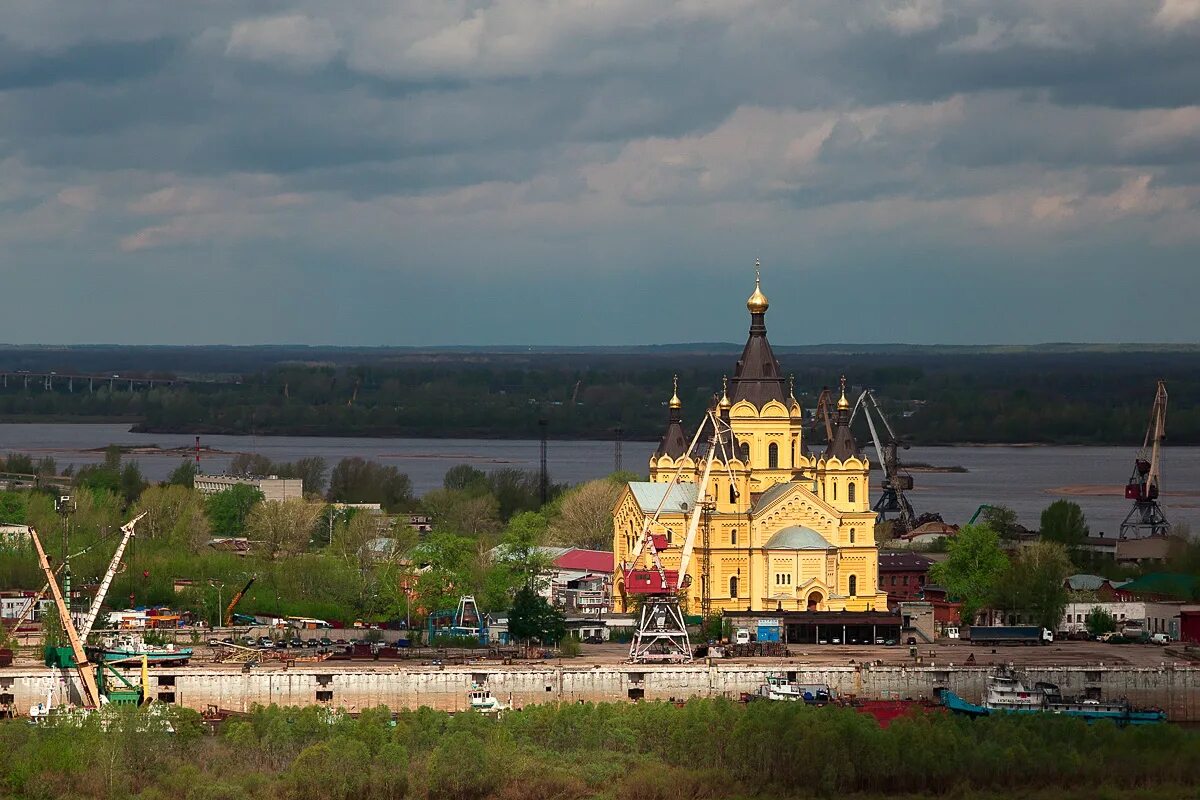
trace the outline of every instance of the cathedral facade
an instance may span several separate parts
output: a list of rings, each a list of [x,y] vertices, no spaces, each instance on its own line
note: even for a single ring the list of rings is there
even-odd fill
[[[650,531],[665,538],[668,546],[661,554],[665,570],[677,569],[692,509],[701,501],[704,506],[687,572],[686,604],[689,614],[700,614],[706,600],[710,613],[748,611],[887,611],[887,595],[878,590],[878,552],[874,538],[875,513],[870,509],[870,466],[850,431],[850,407],[843,384],[830,440],[819,453],[810,453],[805,442],[802,408],[780,370],[767,338],[765,320],[768,302],[756,278],[756,289],[747,302],[751,320],[748,340],[733,373],[711,411],[724,421],[733,438],[720,448],[702,497],[698,486],[703,474],[707,431],[691,454],[687,452],[696,428],[689,429],[677,390],[670,400],[666,432],[649,462],[649,481],[627,483],[614,510],[614,603],[618,611],[628,611],[635,599],[624,584],[624,568],[632,558],[646,522],[659,514]],[[703,424],[708,411],[697,413],[693,425]]]

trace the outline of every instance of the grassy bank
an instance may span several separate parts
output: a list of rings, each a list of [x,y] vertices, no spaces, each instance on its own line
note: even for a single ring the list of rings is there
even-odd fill
[[[494,719],[472,714],[450,715],[425,709],[393,715],[381,708],[353,717],[330,716],[324,709],[260,709],[244,719],[227,722],[219,734],[207,734],[195,714],[175,709],[177,734],[149,732],[136,715],[119,720],[109,730],[36,728],[18,722],[0,726],[0,794],[15,798],[171,798],[175,800],[267,798],[482,800],[488,798],[579,800],[596,797],[630,800],[699,800],[741,797],[924,797],[1169,798],[1193,796],[1200,773],[1200,734],[1169,725],[1120,730],[1108,724],[1087,725],[1072,719],[965,719],[941,716],[898,721],[886,730],[854,711],[789,704],[740,705],[724,701],[693,701],[682,707],[656,703],[532,707]]]

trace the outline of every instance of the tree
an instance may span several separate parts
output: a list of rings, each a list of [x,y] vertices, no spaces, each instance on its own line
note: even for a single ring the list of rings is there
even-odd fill
[[[996,605],[1007,610],[1030,615],[1038,625],[1053,631],[1059,628],[1070,596],[1064,582],[1073,568],[1066,550],[1061,544],[1050,542],[1038,542],[1021,550],[997,583],[999,595]]]
[[[321,512],[320,505],[297,499],[279,501],[261,502],[253,507],[246,518],[246,532],[251,539],[261,543],[261,550],[267,558],[273,560],[281,556],[294,555],[304,551],[308,545]]]
[[[137,462],[132,460],[124,465],[120,473],[120,491],[126,503],[131,504],[135,502],[147,485]]]
[[[208,496],[206,503],[206,508],[212,529],[216,534],[224,536],[241,536],[245,531],[247,517],[251,511],[265,499],[263,493],[254,486],[247,484],[236,484],[230,488]]]
[[[501,520],[506,521],[518,512],[537,509],[541,506],[540,491],[540,478],[539,473],[512,468],[494,469],[488,476],[488,486],[498,505],[498,513]]]
[[[1116,621],[1112,614],[1101,607],[1095,606],[1090,610],[1085,619],[1085,623],[1088,631],[1094,637],[1102,634],[1116,631]]]
[[[613,509],[622,490],[619,485],[607,479],[600,479],[587,482],[569,491],[562,498],[558,516],[551,524],[549,540],[558,545],[601,550],[611,549],[613,540]]]
[[[439,530],[459,535],[475,537],[487,537],[497,532],[500,528],[499,508],[495,497],[489,494],[478,495],[459,490],[436,489],[427,493],[422,499],[422,506],[433,519],[434,527]]]
[[[1078,504],[1064,499],[1060,499],[1052,503],[1042,512],[1040,520],[1041,536],[1043,540],[1059,543],[1069,548],[1079,547],[1090,533],[1083,510]]]
[[[379,522],[382,518],[376,514],[361,511],[350,516],[347,520],[335,524],[331,544],[333,551],[344,561],[357,567],[360,571],[365,573],[371,562],[371,553],[368,545],[380,536]]]
[[[519,641],[528,642],[535,640],[543,644],[556,644],[562,640],[566,633],[565,620],[561,612],[550,605],[547,600],[527,585],[516,592],[509,614],[509,633]]]
[[[982,516],[982,523],[992,529],[1002,539],[1012,539],[1017,537],[1021,530],[1016,512],[1005,506],[990,506],[984,509]]]
[[[964,625],[971,625],[978,613],[992,598],[998,582],[1008,565],[1008,560],[999,547],[999,538],[996,532],[986,525],[964,525],[948,543],[948,558],[933,565],[930,570],[930,581],[945,588],[949,594],[961,603],[960,616]]]
[[[495,550],[495,555],[485,569],[483,597],[487,608],[498,609],[510,607],[518,590],[527,587],[539,592],[547,586],[553,563],[541,546],[546,534],[546,519],[538,512],[522,512],[512,518]]]
[[[16,492],[0,492],[0,523],[15,524],[25,523],[27,505],[25,493]]]
[[[443,488],[452,491],[462,491],[472,493],[484,493],[490,491],[488,483],[488,476],[481,470],[467,464],[459,464],[447,470],[444,476]]]
[[[208,540],[211,531],[202,496],[191,489],[177,485],[149,486],[142,494],[134,510],[139,513],[146,512],[147,516],[139,523],[136,532],[138,536],[148,540],[168,540],[195,551],[200,549]]]
[[[423,570],[417,578],[415,590],[421,609],[426,613],[453,606],[461,594],[474,594],[475,586],[472,576],[475,542],[468,538],[436,530],[415,548],[412,559],[416,567]]]
[[[194,480],[197,473],[197,468],[195,462],[190,459],[184,459],[178,467],[172,472],[168,478],[167,483],[171,485],[183,486],[189,488],[194,488]]]
[[[394,466],[385,466],[356,457],[341,460],[334,468],[330,476],[329,499],[335,502],[360,503],[380,503],[386,511],[393,513],[410,509],[413,505],[411,481],[407,475],[398,471]]]

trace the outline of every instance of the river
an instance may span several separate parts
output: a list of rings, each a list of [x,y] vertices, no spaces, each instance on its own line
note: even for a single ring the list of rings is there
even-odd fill
[[[1120,492],[1132,466],[1134,448],[973,446],[969,447],[916,447],[904,453],[907,461],[967,468],[965,473],[914,472],[916,487],[909,497],[919,513],[938,510],[949,522],[965,522],[981,503],[1010,506],[1024,525],[1037,528],[1039,513],[1067,487],[1089,487],[1092,492],[1069,495],[1084,508],[1093,534],[1115,535],[1129,506]],[[204,436],[201,443],[217,452],[203,453],[201,468],[207,472],[222,472],[236,452],[258,453],[277,462],[320,455],[332,466],[342,458],[356,456],[395,466],[409,475],[418,494],[439,486],[447,468],[464,462],[485,470],[507,466],[536,471],[539,461],[539,443],[534,440],[489,440],[231,436]],[[185,434],[142,434],[129,432],[127,424],[76,424],[0,423],[0,451],[54,457],[60,466],[100,462],[107,444],[168,448],[190,448],[195,438]],[[1166,449],[1164,460],[1164,509],[1170,521],[1200,530],[1200,447],[1179,447]],[[614,445],[607,441],[551,441],[548,446],[548,467],[553,482],[574,483],[608,474],[614,466]],[[183,460],[180,452],[128,455],[139,462],[148,479],[162,480]],[[623,467],[644,473],[653,443],[623,442]]]

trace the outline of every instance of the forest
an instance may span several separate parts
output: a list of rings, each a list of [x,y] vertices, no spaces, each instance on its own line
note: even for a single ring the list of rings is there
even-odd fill
[[[849,709],[789,703],[741,703],[719,700],[693,700],[680,707],[668,703],[536,705],[494,717],[470,713],[453,715],[424,708],[394,714],[382,706],[351,716],[325,708],[257,708],[211,732],[194,712],[172,706],[165,709],[175,733],[164,732],[140,710],[118,712],[103,731],[94,719],[81,727],[0,723],[0,794],[19,800],[243,800],[247,798],[370,800],[581,800],[594,797],[627,800],[720,800],[730,798],[932,797],[1156,800],[1191,797],[1200,775],[1200,733],[1168,724],[1123,729],[1040,715],[968,719],[938,714],[900,719],[883,729],[871,718]]]
[[[82,373],[175,378],[181,382],[133,392],[120,382],[98,384],[92,392],[59,379],[49,390],[35,380],[27,388],[17,372],[0,390],[0,421],[128,419],[138,431],[155,432],[487,438],[537,438],[543,426],[550,438],[654,440],[661,434],[673,375],[678,375],[685,420],[696,420],[735,365],[739,347],[724,345],[626,350],[622,351],[427,351],[276,348],[69,348],[55,351],[0,349],[0,368]],[[1173,444],[1200,444],[1200,352],[1189,349],[1053,348],[775,348],[785,374],[795,374],[797,399],[811,413],[822,387],[834,386],[845,373],[852,393],[872,387],[902,434],[916,444],[1013,443],[1138,445],[1142,440],[1157,379],[1165,379],[1170,393],[1169,438]]]

